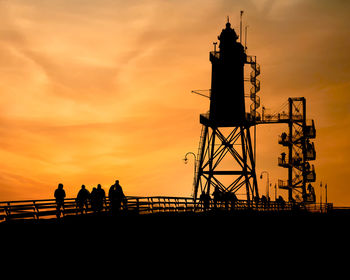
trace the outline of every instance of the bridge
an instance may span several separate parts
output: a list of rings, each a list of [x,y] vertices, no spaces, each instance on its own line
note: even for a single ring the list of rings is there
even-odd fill
[[[334,209],[332,203],[322,204],[301,204],[289,202],[270,201],[266,203],[261,201],[249,202],[245,200],[239,200],[234,203],[227,201],[221,201],[215,202],[211,199],[206,207],[202,203],[194,200],[192,197],[179,197],[157,196],[145,197],[127,196],[120,210],[121,213],[140,215],[154,214],[159,213],[174,213],[193,214],[218,211],[239,213],[248,210],[256,212],[291,212],[297,209],[309,212],[326,213]],[[0,202],[0,222],[22,219],[52,219],[59,218],[71,215],[83,215],[92,214],[97,211],[91,207],[90,201],[83,209],[78,206],[75,198],[67,198],[64,202],[64,207],[58,213],[55,199],[28,200],[10,201],[4,201]],[[107,214],[111,213],[111,206],[108,197],[104,200],[101,212]]]

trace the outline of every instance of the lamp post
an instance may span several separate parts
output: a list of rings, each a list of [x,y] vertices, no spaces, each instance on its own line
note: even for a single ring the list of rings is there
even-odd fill
[[[320,211],[322,214],[322,180],[320,183]]]
[[[262,171],[260,177],[261,180],[263,177],[264,172],[266,175],[267,173],[267,180],[266,195],[269,200],[269,173],[266,171]]]
[[[195,161],[194,162],[194,174],[193,185],[193,189],[195,186],[196,181],[195,183],[195,181],[196,177],[195,179],[196,169],[196,159],[197,161],[196,155],[192,152],[187,152],[185,155],[184,159],[183,159],[185,164],[187,164],[188,160],[187,156],[191,154],[192,155],[193,155]],[[193,194],[194,196],[194,193]]]

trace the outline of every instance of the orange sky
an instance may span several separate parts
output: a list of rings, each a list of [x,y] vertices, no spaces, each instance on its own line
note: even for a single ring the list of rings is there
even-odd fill
[[[75,196],[82,183],[90,189],[100,183],[107,190],[115,179],[119,179],[127,195],[159,195],[190,196],[192,191],[193,161],[186,165],[181,161],[187,151],[197,151],[200,133],[199,114],[207,111],[209,107],[208,99],[189,93],[195,89],[209,89],[211,70],[208,53],[229,16],[233,27],[239,32],[239,10],[245,10],[244,23],[248,25],[248,54],[256,55],[261,68],[261,104],[270,109],[277,108],[291,97],[304,96],[307,100],[308,117],[315,120],[317,131],[316,145],[317,159],[314,163],[317,175],[316,190],[319,199],[319,182],[328,183],[328,200],[342,206],[350,204],[350,190],[348,186],[349,131],[350,51],[350,2],[344,1],[309,0],[271,1],[147,0],[142,1],[78,0],[74,1],[64,0],[2,0],[0,4],[0,158],[0,201],[9,200],[51,198],[58,183],[63,182],[68,197]],[[258,147],[257,174],[266,169],[273,184],[280,178],[286,180],[287,172],[275,164],[283,148],[277,144],[277,135],[283,131],[283,125],[269,126],[258,127]],[[260,192],[265,192],[265,180],[258,179]],[[286,198],[286,191],[278,191]]]

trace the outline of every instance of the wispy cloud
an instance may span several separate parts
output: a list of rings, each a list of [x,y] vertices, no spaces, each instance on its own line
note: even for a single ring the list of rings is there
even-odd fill
[[[207,55],[229,16],[234,27],[239,27],[239,11],[244,9],[244,24],[248,25],[248,52],[257,56],[262,68],[261,80],[262,84],[261,99],[264,106],[278,106],[290,96],[304,95],[308,101],[308,116],[316,120],[318,127],[335,134],[334,147],[348,138],[348,130],[342,133],[338,124],[347,124],[349,105],[347,94],[350,75],[349,54],[350,41],[348,37],[350,4],[345,1],[310,0],[306,1],[198,1],[162,1],[158,0],[128,1],[92,0],[70,1],[15,0],[0,2],[0,92],[0,154],[2,159],[0,185],[0,197],[8,199],[49,196],[58,181],[65,180],[73,195],[83,180],[86,184],[101,182],[107,185],[117,176],[122,176],[132,194],[162,193],[175,194],[187,194],[191,191],[192,171],[182,165],[181,158],[185,152],[197,149],[200,130],[198,115],[208,109],[208,101],[189,94],[191,90],[210,87],[210,63]],[[320,169],[324,172],[317,177],[329,177],[333,184],[341,184],[337,171],[328,166],[326,160],[320,160]],[[275,162],[279,148],[276,143],[276,154],[272,154],[273,148],[258,151],[261,158]],[[271,130],[259,133],[259,140],[262,146],[271,145]],[[317,149],[328,149],[329,139],[322,132],[316,143]],[[341,157],[349,157],[340,144],[333,151]],[[284,173],[271,165],[271,175],[279,176]],[[332,154],[322,153],[327,159]]]

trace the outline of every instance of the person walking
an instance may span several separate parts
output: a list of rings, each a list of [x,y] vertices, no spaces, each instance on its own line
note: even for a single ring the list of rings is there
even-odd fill
[[[209,210],[210,204],[210,195],[206,194],[203,190],[200,196],[200,200],[202,204],[203,211],[205,212]]]
[[[215,211],[217,208],[217,204],[222,198],[222,193],[218,186],[215,186],[214,191],[212,194],[213,195],[214,207]]]
[[[97,206],[97,189],[98,188],[94,187],[93,188],[90,195],[90,202],[91,208],[94,213],[96,213],[97,209],[96,204]]]
[[[117,181],[116,179],[115,184],[115,203],[116,211],[119,211],[121,207],[122,204],[122,202],[125,209],[127,208],[127,203],[126,198],[123,191],[121,186],[118,179]]]
[[[103,205],[105,201],[105,192],[101,185],[102,184],[98,184],[97,186],[96,193],[96,209],[98,213],[102,211],[103,209]]]
[[[88,201],[90,197],[90,192],[86,189],[85,185],[82,185],[81,188],[78,193],[77,196],[76,201],[77,205],[82,215],[84,211],[84,207],[85,207],[85,211],[87,214],[88,206]]]
[[[108,198],[109,202],[110,210],[112,214],[115,214],[116,210],[116,189],[114,183],[110,188],[108,194]]]
[[[54,193],[54,196],[56,200],[56,214],[57,218],[60,218],[61,214],[61,208],[64,209],[64,200],[66,196],[65,192],[63,188],[63,184],[59,183],[57,188]]]

